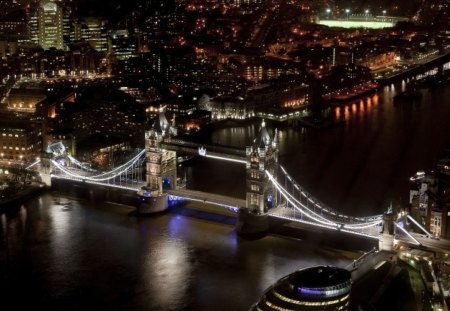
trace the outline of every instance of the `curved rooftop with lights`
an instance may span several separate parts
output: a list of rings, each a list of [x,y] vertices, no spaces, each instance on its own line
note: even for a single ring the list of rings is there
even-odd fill
[[[299,310],[348,310],[350,300],[351,282],[351,273],[347,270],[330,266],[317,266],[296,271],[293,273],[284,277],[277,282],[266,291],[258,302],[253,306],[252,310],[272,310],[276,309]]]
[[[45,11],[57,11],[58,6],[57,5],[56,3],[48,1],[42,1],[40,4],[41,8]]]

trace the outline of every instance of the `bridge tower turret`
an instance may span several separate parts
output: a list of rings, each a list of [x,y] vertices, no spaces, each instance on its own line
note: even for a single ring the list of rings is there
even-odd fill
[[[382,231],[379,237],[379,250],[391,251],[393,250],[394,240],[394,216],[391,210],[383,214]]]
[[[52,154],[45,151],[41,153],[40,158],[39,175],[42,183],[44,183],[46,187],[51,187],[52,183],[51,182],[51,174],[53,165],[51,164]]]
[[[168,205],[167,196],[164,192],[164,190],[176,189],[177,183],[176,160],[176,152],[166,150],[161,148],[161,142],[166,139],[170,139],[171,132],[171,128],[162,111],[160,113],[154,124],[153,128],[145,133],[146,155],[146,185],[138,192],[139,198],[139,202],[137,210],[138,214],[147,214],[166,210]]]
[[[278,161],[278,154],[277,131],[275,131],[275,136],[272,138],[267,129],[263,119],[259,134],[254,140],[252,145],[246,148],[247,163],[246,164],[246,208],[241,210],[238,215],[237,232],[243,234],[260,234],[268,231],[268,217],[267,213],[268,209],[277,205],[277,199],[274,187],[267,177],[266,171],[276,177]]]
[[[60,141],[53,142],[48,140],[49,139],[44,139],[43,144],[44,144],[43,149],[40,156],[40,162],[39,173],[42,184],[43,183],[48,187],[52,187],[51,177],[51,173],[52,175],[54,169],[54,165],[52,164],[52,160],[61,161],[68,164],[66,148],[62,142]]]

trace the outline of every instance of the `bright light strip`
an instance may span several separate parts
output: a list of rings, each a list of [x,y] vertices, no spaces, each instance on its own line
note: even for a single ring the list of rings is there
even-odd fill
[[[71,178],[67,176],[53,175],[50,176],[53,178],[62,179],[66,180],[70,180],[92,184],[104,186],[121,189],[136,191],[140,189],[140,187],[144,185],[144,183],[141,185],[134,187],[130,187],[119,185],[114,184],[110,184],[99,182],[87,180],[83,180],[78,178]]]
[[[266,172],[267,175],[279,192],[282,193],[285,198],[298,209],[310,218],[315,220],[324,224],[333,225],[337,225],[337,223],[335,223],[323,217],[312,211],[306,207],[289,193],[288,191],[281,186],[279,184],[271,174],[267,171]],[[312,216],[305,212],[300,208],[296,205],[298,204],[317,217],[319,219],[316,219]]]
[[[330,210],[320,205],[317,200],[315,200],[313,196],[307,192],[301,187],[298,186],[295,182],[289,175],[283,166],[279,165],[282,171],[286,176],[292,183],[295,188],[300,191],[300,194],[304,196],[307,200],[313,204],[318,208],[324,212],[330,214],[339,218],[351,218],[346,215],[338,214],[334,211],[330,209]],[[362,217],[351,217],[352,219],[359,220],[363,221],[363,223],[349,224],[347,225],[354,226],[359,226],[364,225],[371,226],[380,223],[382,220],[382,215],[374,215],[376,216]]]
[[[207,154],[205,155],[204,156],[204,157],[211,158],[215,159],[228,161],[233,162],[241,163],[246,164],[247,162],[246,160],[242,160],[230,158],[223,157],[219,156],[215,156]]]
[[[341,228],[341,229],[335,226],[331,226],[313,222],[308,221],[290,216],[281,215],[277,214],[269,214],[269,216],[290,220],[297,222],[303,223],[314,226],[328,229],[340,231],[351,234],[369,238],[377,240],[379,239],[378,233],[377,236],[364,233],[349,230]]]
[[[121,169],[126,166],[131,166],[130,163],[136,163],[139,158],[143,155],[144,155],[146,150],[145,149],[141,151],[134,157],[127,162],[117,167],[110,171],[99,174],[98,175],[90,176],[92,178],[102,177],[109,174],[113,173]]]
[[[339,229],[335,226],[331,226],[323,224],[312,222],[301,219],[299,219],[289,216],[275,214],[271,214],[269,215],[278,218],[280,218],[297,222],[308,224],[314,226],[325,228],[333,230],[337,230]]]
[[[285,189],[281,186],[279,184],[271,174],[267,171],[266,172],[269,177],[269,178],[275,186],[280,192],[284,193],[294,200],[294,201],[319,219],[324,220],[322,221],[314,219],[320,222],[325,223],[336,225],[338,224],[334,222],[333,222],[322,216],[316,213],[308,208],[302,203],[300,202],[294,197]],[[296,204],[292,203],[294,205],[303,212],[305,212],[303,210],[299,208]],[[309,217],[315,219],[313,218],[314,217],[310,216]]]
[[[27,170],[39,163],[42,161],[40,160],[38,160],[36,161],[28,166],[29,167],[24,168]]]
[[[126,167],[123,165],[109,172],[98,175],[92,176],[83,176],[75,174],[71,172],[67,169],[63,167],[58,163],[52,159],[52,163],[58,168],[67,174],[73,177],[82,179],[86,180],[97,181],[104,181],[115,178],[125,172],[129,169],[138,161],[140,156],[146,151],[144,150],[143,150],[134,158],[130,161],[125,164],[130,164]],[[114,175],[108,177],[98,178],[103,175],[104,176],[118,170],[119,168],[123,168],[123,169]]]
[[[84,164],[75,158],[69,155],[68,157],[70,161],[79,167],[88,171],[95,172],[97,171],[93,169],[84,165]]]
[[[365,224],[364,223],[360,224],[345,224],[344,227],[348,229],[363,229],[373,227],[378,225],[383,222],[381,221],[376,221],[378,222],[374,222]]]
[[[300,208],[290,200],[289,201],[298,209],[302,212],[308,217],[323,224],[333,225],[338,226],[343,226],[344,228],[352,230],[357,229],[363,229],[376,226],[381,222],[381,219],[374,222],[370,222],[349,224],[339,224],[328,219],[320,215],[309,209],[295,198],[287,191],[282,187],[279,184],[270,173],[266,171],[270,179],[275,186],[283,195],[287,200],[286,194],[293,200],[305,209],[312,215],[308,215],[304,210]],[[349,218],[348,216],[344,215],[339,215],[345,218]]]
[[[265,171],[269,178],[280,193],[282,193],[283,197],[287,200],[297,209],[303,213],[309,218],[322,224],[329,226],[338,226],[338,224],[330,221],[312,212],[308,209],[302,204],[298,202],[301,206],[314,215],[311,215],[300,208],[291,199],[292,195],[291,195],[275,181],[273,176],[267,171]],[[318,217],[313,217],[317,215]],[[295,197],[294,200],[296,200]]]
[[[407,217],[409,219],[415,224],[425,233],[430,237],[432,237],[432,234],[429,232],[421,225],[412,217],[408,214]]]
[[[240,208],[235,206],[231,206],[229,205],[211,201],[199,199],[197,199],[189,197],[183,197],[175,195],[169,195],[176,198],[178,198],[193,201],[204,203],[212,204],[215,205],[226,208],[227,209],[231,211],[236,213],[238,212]]]
[[[416,239],[407,231],[398,224],[395,221],[394,223],[396,226],[398,228],[409,236],[417,245],[421,245],[421,243]]]
[[[116,178],[118,176],[127,171],[135,163],[133,163],[128,167],[124,169],[118,173],[114,175],[108,177],[100,178],[88,176],[84,176],[72,173],[71,171],[65,168],[55,161],[53,159],[52,162],[54,165],[65,173],[75,178],[81,179],[83,180],[98,181],[104,181]]]

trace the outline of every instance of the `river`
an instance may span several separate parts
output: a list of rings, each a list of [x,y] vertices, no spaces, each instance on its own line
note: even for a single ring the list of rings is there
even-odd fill
[[[409,199],[409,178],[419,170],[433,170],[436,163],[444,154],[444,150],[450,146],[450,86],[442,87],[431,90],[422,90],[423,96],[421,103],[393,103],[393,95],[405,88],[405,83],[385,87],[376,94],[357,100],[343,107],[336,107],[333,112],[337,119],[345,118],[345,124],[323,129],[301,128],[286,128],[280,123],[269,123],[268,127],[279,127],[279,161],[294,179],[314,196],[333,209],[354,216],[365,216],[382,213],[391,203],[395,206],[407,206]],[[237,165],[226,165],[208,160],[201,160],[201,167],[207,166],[205,170],[189,171],[188,181],[197,189],[225,194],[245,198],[245,171]],[[259,124],[237,126],[215,130],[211,137],[211,142],[240,147],[249,145],[258,132]],[[223,178],[231,175],[237,178]]]
[[[48,310],[248,310],[266,288],[280,278],[298,269],[314,265],[328,264],[344,267],[361,253],[359,246],[351,250],[334,249],[309,241],[272,235],[253,241],[245,240],[236,236],[233,226],[233,219],[225,217],[200,217],[177,210],[147,218],[135,218],[129,206],[64,197],[71,203],[61,205],[59,193],[48,193],[32,200],[16,210],[1,214],[0,265],[0,309],[5,310],[19,310],[32,307],[42,307]],[[280,162],[295,179],[315,196],[333,208],[351,215],[369,215],[382,212],[392,200],[396,204],[406,204],[408,196],[408,178],[419,169],[429,170],[441,156],[450,139],[450,86],[437,88],[432,91],[424,90],[421,104],[393,105],[392,97],[403,85],[385,87],[378,93],[341,108],[335,108],[334,114],[346,117],[345,124],[321,130],[297,127],[287,128],[275,123],[268,123],[269,128],[279,127]],[[241,165],[198,159],[185,169],[189,187],[244,198],[245,171]],[[210,137],[213,142],[238,146],[248,145],[258,131],[259,124],[248,124],[214,130]]]

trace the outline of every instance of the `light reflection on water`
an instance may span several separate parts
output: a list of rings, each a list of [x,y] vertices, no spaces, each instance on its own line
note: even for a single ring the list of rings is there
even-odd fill
[[[59,310],[99,309],[142,310],[247,310],[272,283],[295,270],[312,265],[327,264],[346,266],[358,253],[329,250],[297,240],[271,236],[255,241],[243,240],[237,237],[232,225],[171,213],[145,218],[137,218],[129,214],[132,209],[118,205],[102,204],[70,198],[72,208],[66,209],[56,203],[52,195],[44,195],[37,198],[15,213],[1,215],[1,219],[0,288],[7,298],[6,303],[13,302],[16,309],[33,306]]]
[[[384,211],[390,204],[407,206],[409,198],[409,178],[419,170],[431,170],[448,146],[450,139],[450,105],[443,99],[450,98],[450,86],[441,87],[431,90],[421,89],[423,96],[421,103],[405,103],[394,105],[393,98],[402,88],[402,83],[385,86],[377,93],[331,109],[336,120],[346,120],[343,124],[324,129],[304,128],[292,121],[288,128],[279,123],[266,121],[269,130],[279,129],[279,161],[296,181],[316,197],[332,208],[350,215],[363,216],[378,214]],[[220,163],[210,165],[207,172],[191,171],[190,182],[200,190],[243,198],[245,194],[237,190],[245,188],[244,178],[223,179],[220,187],[211,181],[219,178],[231,165]],[[257,120],[253,125],[241,125],[239,130],[227,128],[215,130],[212,136],[219,141],[244,141],[241,147],[250,144],[254,136],[250,136],[258,131],[259,124]],[[229,192],[234,188],[234,193]]]
[[[107,309],[150,310],[247,310],[266,288],[280,278],[298,269],[313,265],[326,264],[344,266],[358,255],[354,253],[326,249],[313,243],[271,236],[253,242],[237,238],[233,226],[171,213],[148,218],[137,218],[129,215],[130,209],[120,206],[71,199],[71,209],[65,209],[56,203],[53,195],[42,195],[14,213],[1,215],[0,264],[0,291],[5,297],[2,301],[13,302],[16,308],[38,306],[54,310]],[[325,203],[352,213],[375,213],[403,190],[410,173],[431,166],[450,138],[450,106],[441,99],[449,97],[450,88],[440,89],[438,94],[424,92],[422,105],[393,107],[391,98],[395,91],[391,85],[375,96],[357,101],[336,111],[348,118],[345,126],[319,131],[300,128],[280,128],[280,161],[298,181]],[[241,198],[245,188],[245,171],[238,165],[198,161],[208,167],[207,172],[190,169],[188,173],[192,183],[216,192],[225,191]],[[219,143],[237,142],[236,146],[248,143],[257,131],[257,125],[215,131],[212,136]]]

